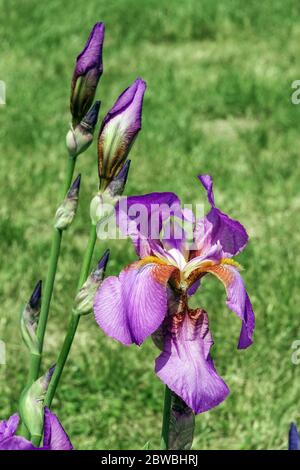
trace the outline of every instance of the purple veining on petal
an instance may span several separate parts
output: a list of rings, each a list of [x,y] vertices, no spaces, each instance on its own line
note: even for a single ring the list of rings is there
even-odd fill
[[[69,438],[61,424],[58,419],[56,415],[49,410],[49,408],[45,407],[44,414],[44,447],[50,450],[72,450],[73,448]]]
[[[198,310],[185,312],[183,317],[174,317],[168,321],[172,322],[166,329],[164,346],[164,350],[156,360],[155,370],[159,378],[191,408],[196,413],[202,413],[218,405],[226,398],[229,393],[228,387],[218,375],[215,369],[210,353],[213,342],[209,329],[207,313],[199,309]]]

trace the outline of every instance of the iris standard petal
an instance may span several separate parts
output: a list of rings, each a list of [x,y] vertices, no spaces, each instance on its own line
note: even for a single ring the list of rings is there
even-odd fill
[[[185,315],[180,318],[176,316],[172,317],[171,324],[167,330],[165,337],[164,349],[160,356],[156,359],[156,365],[155,370],[159,378],[191,408],[196,413],[200,413],[208,410],[218,405],[226,398],[229,393],[228,387],[218,375],[215,369],[210,353],[213,342],[209,329],[208,318],[205,311],[200,309],[196,310],[189,310]]]
[[[244,349],[250,346],[253,341],[253,335],[255,324],[255,319],[253,309],[242,278],[237,269],[231,265],[222,264],[220,265],[212,266],[207,268],[206,271],[212,273],[220,279],[224,285],[227,293],[227,306],[242,320],[242,326],[238,345],[238,349]]]
[[[94,311],[96,321],[100,327],[106,334],[126,345],[133,343],[140,344],[160,326],[164,319],[167,309],[167,283],[170,276],[175,268],[167,265],[153,263],[145,264],[138,262],[129,266],[117,277],[108,277],[103,283],[96,294],[94,304]]]
[[[230,257],[240,253],[246,245],[248,241],[248,236],[246,231],[242,224],[223,213],[215,206],[213,190],[213,183],[211,175],[201,175],[198,177],[207,193],[208,202],[211,206],[211,210],[204,218],[197,221],[194,234],[195,242],[197,251],[203,253],[212,245],[216,244],[219,241],[222,247],[224,257]]]
[[[135,138],[141,127],[142,107],[144,94],[146,89],[146,84],[142,79],[138,78],[134,83],[121,94],[112,108],[103,120],[98,139],[98,168],[100,180],[103,179],[109,182],[117,173],[126,158]]]
[[[69,438],[61,424],[56,415],[49,410],[49,408],[45,407],[44,416],[44,448],[51,450],[72,450],[73,448]]]
[[[12,436],[0,441],[0,450],[38,450],[38,448],[34,447],[31,442],[24,438],[25,437],[17,436]]]
[[[140,196],[131,196],[120,200],[116,207],[116,221],[123,235],[128,236],[132,239],[138,256],[142,258],[151,255],[151,240],[159,240],[163,224],[166,220],[173,216],[181,213],[180,200],[176,194],[171,192],[166,192],[158,193],[156,192]]]

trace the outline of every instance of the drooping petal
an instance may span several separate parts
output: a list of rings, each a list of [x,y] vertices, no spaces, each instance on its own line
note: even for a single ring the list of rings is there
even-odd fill
[[[73,448],[69,438],[58,419],[56,415],[49,410],[49,408],[45,407],[44,416],[44,448],[51,450],[72,450]]]
[[[18,414],[14,414],[6,421],[7,420],[0,421],[0,440],[13,436],[15,434],[19,424],[20,419]]]
[[[171,324],[167,328],[165,338],[164,349],[160,356],[156,359],[156,365],[155,370],[160,379],[175,393],[196,413],[200,413],[208,410],[218,405],[226,398],[229,393],[228,387],[218,375],[215,369],[210,353],[213,342],[209,329],[207,313],[203,310],[199,309],[197,310],[189,310],[182,317],[175,316],[171,317]]]
[[[288,449],[289,450],[300,450],[300,437],[298,432],[297,427],[295,423],[291,423],[289,432]]]
[[[134,342],[139,345],[160,326],[164,319],[167,309],[167,295],[166,286],[169,278],[175,268],[167,265],[153,263],[143,264],[138,262],[131,265],[121,272],[120,277],[109,277],[105,280],[95,296],[94,307],[95,318],[99,326],[108,335],[126,345],[128,345]]]
[[[248,236],[244,227],[237,221],[231,218],[222,212],[215,206],[213,190],[213,182],[210,175],[200,175],[199,178],[207,193],[208,202],[211,206],[211,210],[204,218],[197,221],[194,234],[197,253],[205,253],[210,247],[218,242],[221,244],[224,257],[230,257],[235,255],[244,249],[248,241]]]
[[[255,324],[255,318],[251,302],[245,288],[243,280],[237,269],[231,265],[222,264],[220,265],[212,266],[207,268],[207,272],[211,273],[218,277],[224,285],[227,293],[227,305],[242,321],[242,326],[238,346],[239,349],[244,349],[250,346],[253,341],[253,335]]]
[[[104,119],[100,131],[98,141],[98,166],[100,181],[105,180],[106,186],[118,172],[127,156],[135,138],[141,127],[142,107],[144,94],[146,89],[146,84],[141,78],[137,78],[134,83],[121,94],[110,111]]]
[[[151,240],[159,240],[163,223],[172,216],[181,214],[180,200],[175,193],[167,192],[161,193],[152,193],[140,196],[131,196],[120,200],[116,207],[116,217],[117,223],[123,235],[128,236],[132,239],[137,253],[142,258],[151,255]]]

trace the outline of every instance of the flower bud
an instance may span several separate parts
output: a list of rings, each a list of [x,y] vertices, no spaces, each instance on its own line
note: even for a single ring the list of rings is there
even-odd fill
[[[100,189],[104,190],[116,175],[127,157],[134,140],[141,128],[141,119],[143,99],[146,87],[146,83],[142,79],[138,78],[134,83],[121,94],[110,111],[103,120],[98,139],[98,170],[100,181]]]
[[[71,89],[71,94],[70,107],[73,120],[73,125],[74,129],[78,125],[89,109],[93,102],[98,82],[103,72],[102,55],[102,49],[103,45],[105,28],[103,23],[96,23],[89,37],[85,47],[77,58],[76,64],[72,80]]]
[[[85,151],[91,144],[93,140],[93,136],[95,127],[97,123],[100,106],[100,101],[96,101],[92,107],[75,129],[71,125],[71,127],[67,134],[66,139],[66,145],[69,152],[70,156],[74,158]]]
[[[110,253],[107,249],[106,251],[98,263],[95,269],[91,273],[86,281],[76,296],[75,300],[74,313],[78,315],[84,315],[88,314],[92,311],[93,307],[94,298],[96,293],[104,278],[106,268]]]
[[[21,417],[32,437],[33,436],[39,436],[43,427],[44,413],[44,399],[52,376],[55,368],[55,366],[53,366],[41,377],[30,386],[25,389],[21,396],[20,403],[20,411]]]
[[[22,337],[24,341],[31,353],[38,353],[39,349],[39,343],[36,334],[36,330],[39,316],[40,312],[41,303],[42,281],[39,281],[36,285],[34,290],[29,301],[26,305],[21,314],[20,322],[21,330]]]
[[[54,225],[56,229],[60,230],[64,230],[68,228],[71,224],[75,216],[78,204],[79,192],[80,187],[81,175],[78,175],[74,181],[67,194],[63,202],[57,210],[55,217],[55,221]]]
[[[115,205],[116,205],[124,191],[128,176],[131,161],[127,160],[117,175],[112,180],[109,184],[107,188],[102,192],[99,191],[94,197],[91,202],[90,209],[90,214],[92,222],[95,226],[104,217],[106,218],[113,214]],[[110,207],[110,214],[105,210]]]

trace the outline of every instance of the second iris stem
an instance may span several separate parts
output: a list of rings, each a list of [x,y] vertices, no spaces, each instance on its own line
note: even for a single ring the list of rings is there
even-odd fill
[[[72,345],[73,340],[79,323],[80,317],[72,312],[71,314],[68,328],[63,345],[58,358],[55,369],[48,388],[44,402],[45,406],[50,407],[58,385],[61,376]],[[92,224],[88,244],[85,253],[81,269],[77,290],[80,289],[86,280],[90,272],[90,267],[97,236],[96,233],[96,226]]]
[[[39,341],[39,354],[32,354],[31,356],[28,380],[28,386],[38,378],[42,355],[44,339],[53,289],[60,251],[62,236],[62,230],[54,229],[50,255],[49,267],[45,284],[43,291],[41,310],[37,330],[37,337]],[[66,175],[63,190],[63,196],[64,198],[71,184],[76,162],[76,158],[69,157],[68,159]]]
[[[168,450],[169,440],[169,435],[170,419],[171,413],[172,397],[172,393],[169,388],[165,386],[164,404],[163,411],[162,433],[161,434],[161,449],[164,450]]]

